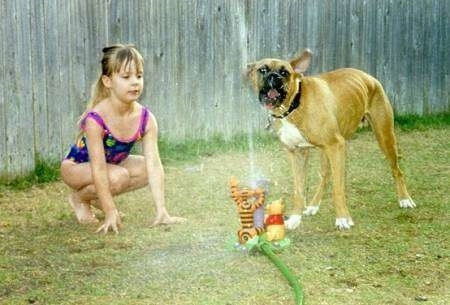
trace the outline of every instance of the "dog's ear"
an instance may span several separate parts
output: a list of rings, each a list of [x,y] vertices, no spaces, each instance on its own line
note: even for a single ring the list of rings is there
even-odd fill
[[[250,75],[254,70],[257,63],[255,62],[251,63],[246,64],[246,68],[244,70],[243,74],[244,78],[248,79],[250,76]]]
[[[300,55],[290,61],[290,63],[295,72],[296,72],[300,74],[304,73],[308,68],[311,62],[312,57],[312,53],[310,49],[305,49]]]

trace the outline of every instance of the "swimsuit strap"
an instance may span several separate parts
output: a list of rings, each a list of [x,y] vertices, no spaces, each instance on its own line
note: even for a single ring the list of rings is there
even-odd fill
[[[83,131],[85,128],[86,123],[86,119],[91,118],[105,130],[105,132],[110,132],[107,126],[104,122],[100,115],[97,112],[91,111],[89,112],[88,112],[84,118],[81,123],[81,127]]]
[[[147,107],[143,106],[142,107],[141,123],[140,126],[140,137],[144,136],[146,128],[148,121],[150,114],[149,116],[150,111]]]

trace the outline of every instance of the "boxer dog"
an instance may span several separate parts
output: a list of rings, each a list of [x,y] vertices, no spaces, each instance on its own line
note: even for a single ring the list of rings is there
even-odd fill
[[[284,144],[291,162],[294,183],[293,204],[293,213],[285,223],[288,229],[294,229],[300,224],[302,212],[306,215],[313,215],[317,213],[323,193],[329,178],[331,167],[332,194],[336,215],[336,227],[341,230],[350,228],[354,224],[346,205],[345,186],[345,166],[346,142],[357,129],[362,121],[369,121],[379,145],[390,164],[396,185],[400,208],[412,208],[416,206],[408,193],[403,174],[399,166],[396,139],[394,133],[393,110],[381,84],[377,79],[359,70],[348,68],[344,68],[314,76],[303,76],[312,59],[312,52],[307,49],[290,61],[269,58],[248,64],[246,73],[249,78],[262,106],[266,108],[273,118],[273,126],[280,141]],[[321,150],[321,181],[310,204],[305,206],[304,188],[305,174],[305,167],[308,155],[308,149],[315,146]]]

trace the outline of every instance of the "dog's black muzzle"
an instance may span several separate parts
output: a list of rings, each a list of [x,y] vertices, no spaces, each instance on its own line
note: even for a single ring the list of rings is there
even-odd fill
[[[260,103],[267,108],[271,108],[280,106],[284,100],[286,96],[287,92],[285,85],[283,76],[276,72],[270,72],[264,75],[263,81],[263,85],[259,92],[259,99]]]

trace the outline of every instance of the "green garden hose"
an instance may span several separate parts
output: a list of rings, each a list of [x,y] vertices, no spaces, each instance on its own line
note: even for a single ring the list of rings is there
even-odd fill
[[[256,245],[258,249],[270,259],[278,268],[287,280],[294,291],[296,301],[296,305],[303,305],[303,295],[302,288],[298,281],[281,259],[273,252],[273,245],[263,238],[259,238],[258,244]]]

